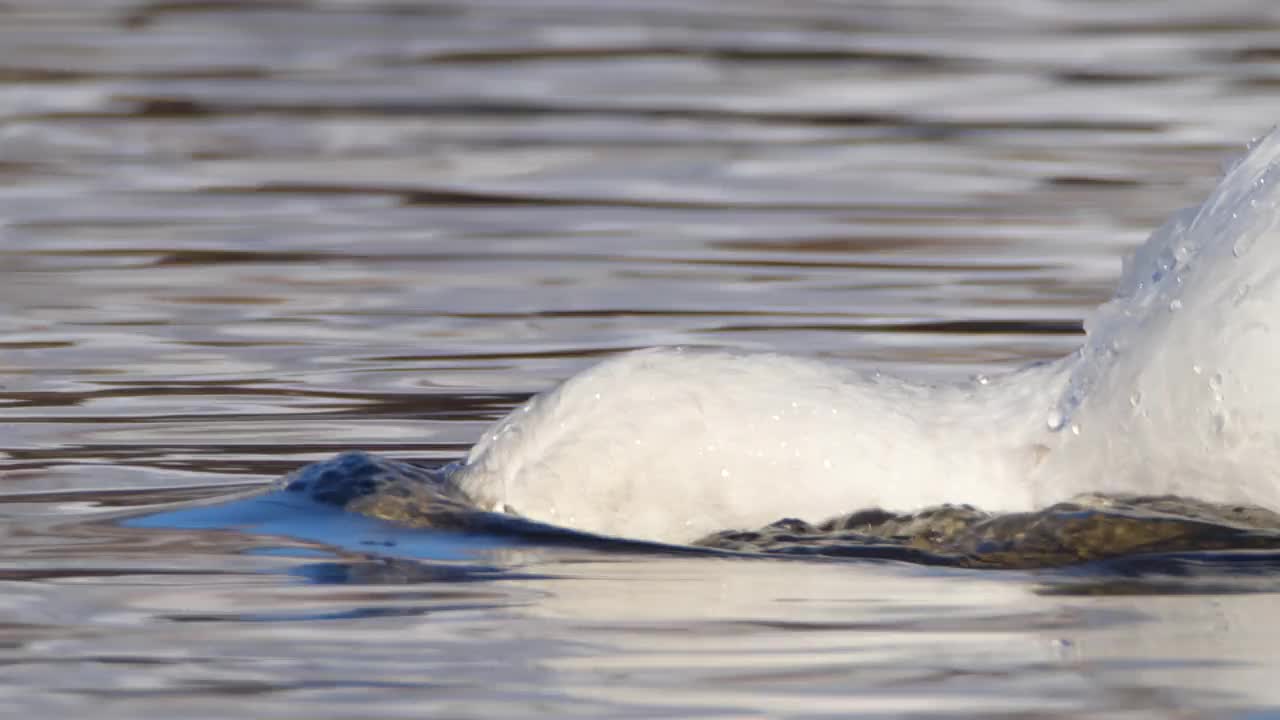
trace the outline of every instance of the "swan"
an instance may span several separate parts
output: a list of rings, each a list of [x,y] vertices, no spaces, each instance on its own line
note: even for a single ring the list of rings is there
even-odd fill
[[[481,508],[591,532],[666,542],[686,542],[725,528],[759,526],[786,516],[814,522],[865,506],[907,511],[942,503],[969,503],[993,511],[1026,511],[1089,491],[1187,495],[1208,501],[1280,507],[1280,273],[1280,132],[1272,130],[1231,166],[1203,204],[1177,213],[1126,260],[1115,296],[1087,316],[1084,346],[1070,356],[997,376],[953,383],[923,383],[802,357],[672,348],[643,350],[610,358],[528,401],[486,430],[465,459],[450,469],[449,481]]]

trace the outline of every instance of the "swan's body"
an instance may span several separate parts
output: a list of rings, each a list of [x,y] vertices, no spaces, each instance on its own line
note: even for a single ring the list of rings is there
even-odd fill
[[[1185,212],[1152,236],[1129,263],[1116,296],[1087,319],[1087,344],[1070,358],[983,381],[956,385],[923,385],[801,358],[665,349],[628,354],[604,362],[523,405],[487,431],[452,478],[480,506],[595,532],[667,541],[686,541],[723,528],[760,525],[785,516],[814,521],[864,506],[909,510],[944,502],[972,503],[990,510],[1023,510],[1090,490],[1187,494],[1206,500],[1280,506],[1280,191],[1280,137],[1273,132],[1232,169],[1201,208]]]

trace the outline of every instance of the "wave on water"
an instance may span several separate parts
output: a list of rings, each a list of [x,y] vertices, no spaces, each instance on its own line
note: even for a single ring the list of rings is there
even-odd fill
[[[353,451],[329,460],[310,464],[281,479],[268,490],[215,505],[164,511],[124,521],[134,527],[237,528],[341,545],[348,534],[360,540],[344,544],[378,555],[460,559],[477,550],[528,545],[554,545],[623,552],[889,560],[936,566],[982,569],[1024,569],[1084,566],[1096,574],[1187,574],[1210,570],[1252,574],[1280,572],[1280,513],[1256,506],[1224,505],[1171,496],[1086,495],[1033,512],[991,513],[966,505],[945,505],[902,514],[876,509],[859,510],[814,525],[798,519],[782,519],[759,529],[719,531],[688,545],[669,545],[587,533],[475,508],[448,480],[448,471]],[[432,531],[426,540],[413,532]]]

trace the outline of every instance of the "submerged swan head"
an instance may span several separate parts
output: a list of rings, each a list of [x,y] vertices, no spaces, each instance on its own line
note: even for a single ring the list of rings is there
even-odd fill
[[[1272,132],[1233,165],[1203,205],[1181,212],[1153,234],[1126,264],[1115,296],[1086,318],[1086,341],[1079,351],[1062,360],[978,382],[931,386],[796,357],[660,349],[622,355],[588,370],[526,403],[487,431],[452,478],[480,506],[590,531],[667,541],[686,541],[724,528],[755,526],[786,516],[815,521],[864,506],[908,511],[943,502],[973,503],[991,510],[1025,510],[1087,491],[1177,493],[1217,502],[1246,501],[1280,508],[1280,186],[1280,132]]]

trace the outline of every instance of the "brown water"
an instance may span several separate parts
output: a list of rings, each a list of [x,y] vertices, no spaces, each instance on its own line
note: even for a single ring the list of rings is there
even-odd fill
[[[1280,118],[1280,9],[1267,2],[870,2],[498,0],[476,2],[0,0],[0,693],[5,711],[67,717],[472,717],[1219,716],[1279,709],[1275,572],[1172,577],[944,570],[897,563],[730,559],[404,532],[319,510],[170,530],[119,525],[112,513],[233,491],[350,447],[432,462],[455,458],[505,409],[611,352],[661,343],[780,350],[917,374],[960,377],[1060,355],[1076,346],[1081,315],[1107,295],[1123,254],[1169,213],[1202,197],[1224,159]]]

